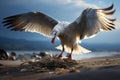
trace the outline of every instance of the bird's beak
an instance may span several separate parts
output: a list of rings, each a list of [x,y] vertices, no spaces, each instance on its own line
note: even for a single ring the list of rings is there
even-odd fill
[[[52,44],[54,44],[55,38],[54,36],[51,41]]]
[[[54,44],[57,32],[52,32],[53,36],[54,35],[52,39],[51,38],[51,43]]]

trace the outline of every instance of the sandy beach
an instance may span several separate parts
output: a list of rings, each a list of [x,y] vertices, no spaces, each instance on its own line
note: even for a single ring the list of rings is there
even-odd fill
[[[41,71],[37,69],[33,70],[28,70],[31,69],[30,67],[29,69],[29,64],[27,69],[23,67],[26,67],[24,66],[20,66],[17,62],[17,66],[15,63],[15,66],[11,65],[3,66],[5,65],[0,64],[0,80],[120,80],[120,56],[118,55],[114,55],[116,56],[106,57],[93,58],[89,59],[79,60],[75,61],[78,63],[68,68],[59,68],[51,70],[47,70],[45,69],[42,71]],[[13,62],[12,64],[14,64]]]

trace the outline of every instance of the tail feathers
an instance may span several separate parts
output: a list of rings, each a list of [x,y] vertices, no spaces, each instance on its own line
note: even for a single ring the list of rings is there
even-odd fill
[[[73,54],[82,54],[92,52],[90,50],[86,49],[79,45],[77,45],[77,47],[73,50]],[[71,52],[71,48],[66,46],[64,46],[65,50],[65,52],[71,53],[69,52]],[[56,47],[57,49],[62,50],[62,46],[60,45]]]

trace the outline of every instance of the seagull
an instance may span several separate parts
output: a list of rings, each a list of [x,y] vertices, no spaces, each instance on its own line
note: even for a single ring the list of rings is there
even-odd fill
[[[3,22],[4,26],[8,28],[13,31],[21,31],[34,32],[39,33],[47,37],[51,38],[51,43],[55,44],[54,43],[56,38],[57,38],[61,41],[61,45],[56,48],[61,49],[61,53],[56,57],[60,59],[61,59],[64,52],[68,52],[67,58],[68,60],[72,60],[72,53],[87,53],[91,51],[87,49],[86,49],[79,45],[79,42],[84,39],[92,37],[98,33],[98,32],[105,31],[110,31],[116,28],[113,26],[115,26],[114,21],[117,19],[110,17],[114,14],[115,10],[114,8],[113,10],[114,4],[112,4],[112,5],[106,8],[96,9],[92,8],[88,8],[84,9],[80,16],[74,21],[70,23],[59,21],[51,17],[44,13],[35,11],[34,12],[30,12],[16,15],[7,17],[3,19]]]

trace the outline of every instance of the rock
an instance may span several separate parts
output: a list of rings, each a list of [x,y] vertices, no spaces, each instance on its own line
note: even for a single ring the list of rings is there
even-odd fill
[[[74,67],[66,69],[62,68],[56,68],[55,70],[55,74],[63,74],[73,72],[80,72],[80,70],[79,70]]]
[[[39,55],[41,58],[46,58],[44,57],[50,58],[53,56],[51,55],[46,52],[40,52]]]
[[[80,72],[80,70],[75,68],[76,67],[73,67],[69,68],[69,71],[72,72]]]
[[[15,52],[11,52],[9,58],[11,60],[16,60],[16,53]]]
[[[24,69],[26,68],[22,69],[19,71],[24,72],[28,71],[28,69]]]
[[[63,74],[71,72],[67,69],[61,68],[56,68],[55,70],[55,74]]]
[[[0,60],[7,60],[8,58],[8,54],[5,50],[1,49],[0,50]]]
[[[2,49],[0,49],[0,60],[16,60],[16,53],[14,52],[9,53]]]

